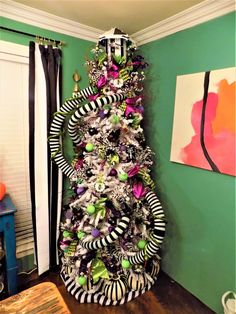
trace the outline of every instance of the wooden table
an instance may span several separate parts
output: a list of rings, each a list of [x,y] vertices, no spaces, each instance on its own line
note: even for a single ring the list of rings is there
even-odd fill
[[[71,314],[55,284],[48,282],[44,282],[21,292],[4,300],[0,302],[0,313],[3,314]]]

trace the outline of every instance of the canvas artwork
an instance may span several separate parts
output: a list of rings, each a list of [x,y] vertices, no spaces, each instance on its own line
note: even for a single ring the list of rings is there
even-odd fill
[[[235,99],[236,77],[236,67],[222,69],[185,75],[177,76],[175,104],[171,151],[171,161],[212,171],[234,176],[236,175],[235,158]]]

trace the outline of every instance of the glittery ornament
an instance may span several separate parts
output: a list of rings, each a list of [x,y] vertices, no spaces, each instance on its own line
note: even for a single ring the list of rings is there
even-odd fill
[[[77,234],[78,239],[81,239],[87,234],[83,231],[78,231]]]
[[[94,149],[94,145],[91,143],[87,143],[85,147],[86,151],[88,152],[92,152]]]
[[[116,176],[117,174],[117,170],[113,168],[112,168],[109,174],[111,176]]]
[[[106,112],[105,114],[104,110],[100,110],[98,114],[101,119],[104,119],[106,116]]]
[[[83,187],[78,187],[76,190],[77,195],[81,195],[85,192],[85,188]]]
[[[95,238],[99,237],[100,235],[100,230],[99,230],[95,228],[91,231],[91,235]]]
[[[88,131],[91,136],[98,134],[98,130],[96,128],[92,127],[93,128],[89,128]]]
[[[126,173],[120,173],[118,176],[120,181],[125,182],[128,178],[128,174]]]
[[[71,237],[72,236],[72,232],[66,230],[64,231],[63,232],[63,237],[66,238]]]
[[[94,205],[88,205],[87,207],[87,211],[89,215],[93,215],[95,213],[95,209],[96,210]]]
[[[93,176],[93,173],[91,168],[90,168],[86,170],[86,175],[89,177]]]
[[[145,240],[140,240],[137,244],[138,248],[140,249],[144,249],[147,243]]]
[[[123,79],[118,79],[120,78],[113,80],[113,85],[118,88],[122,87],[124,83]]]
[[[122,267],[125,269],[131,268],[129,267],[131,266],[129,261],[125,259],[123,259],[121,263]]]
[[[120,117],[117,115],[115,114],[111,116],[111,120],[113,124],[118,124],[120,120]]]
[[[94,186],[96,191],[99,192],[101,192],[105,190],[105,184],[102,182],[98,182],[94,184],[96,185]]]
[[[80,276],[76,278],[77,283],[82,286],[85,285],[87,280],[85,276]]]

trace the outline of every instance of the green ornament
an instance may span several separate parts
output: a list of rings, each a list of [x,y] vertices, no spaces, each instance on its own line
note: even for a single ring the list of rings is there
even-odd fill
[[[140,240],[137,245],[139,249],[142,249],[140,250],[144,249],[147,243],[146,240]]]
[[[112,123],[114,124],[118,124],[120,120],[120,117],[118,115],[114,114],[112,117]]]
[[[94,214],[96,209],[94,205],[90,205],[87,207],[87,211],[89,215],[93,215]]]
[[[86,284],[87,280],[85,276],[80,276],[78,277],[77,278],[77,283],[82,286]]]
[[[120,181],[124,182],[125,181],[128,179],[128,174],[126,173],[120,173],[118,176]]]
[[[94,145],[91,143],[87,143],[85,147],[86,151],[88,152],[92,152],[94,149]]]
[[[86,234],[84,231],[80,231],[76,233],[78,234],[77,235],[78,239],[82,239]]]
[[[64,232],[63,230],[63,237],[65,238],[70,237],[72,233],[69,231],[65,230]]]
[[[124,269],[127,269],[131,267],[129,266],[131,266],[129,261],[125,259],[123,259],[121,264]]]

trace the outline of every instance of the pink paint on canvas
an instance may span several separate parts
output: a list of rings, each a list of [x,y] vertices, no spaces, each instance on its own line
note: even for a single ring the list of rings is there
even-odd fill
[[[205,148],[209,157],[219,170],[218,172],[236,176],[235,161],[235,90],[236,86],[234,82],[230,85],[225,78],[218,82],[218,89],[217,93],[213,92],[208,92],[205,110],[205,122],[203,131]],[[195,133],[192,137],[190,143],[181,149],[179,157],[183,163],[192,166],[199,167],[204,169],[213,170],[203,150],[201,140],[201,125],[203,106],[203,100],[198,100],[192,105],[191,119],[191,123]]]

